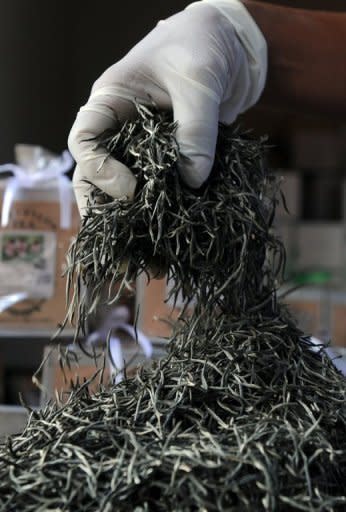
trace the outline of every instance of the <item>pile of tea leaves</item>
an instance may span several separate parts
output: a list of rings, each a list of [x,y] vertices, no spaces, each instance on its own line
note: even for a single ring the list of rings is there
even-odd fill
[[[187,300],[195,297],[196,305],[191,315],[181,322],[169,343],[167,357],[142,370],[133,378],[91,394],[87,382],[71,392],[64,404],[51,403],[39,411],[32,411],[26,429],[0,447],[0,511],[134,511],[138,512],[279,511],[344,511],[346,506],[346,421],[345,380],[322,351],[312,352],[310,339],[304,336],[276,295],[277,282],[283,271],[284,256],[282,246],[270,229],[275,206],[274,185],[268,174],[264,159],[264,141],[255,141],[231,128],[221,127],[215,164],[210,179],[202,190],[194,191],[185,186],[179,176],[177,165],[179,154],[174,137],[175,127],[168,116],[141,107],[138,121],[128,122],[115,133],[103,134],[99,142],[136,173],[138,184],[134,202],[112,201],[95,190],[90,209],[70,254],[70,284],[75,297],[70,312],[81,328],[100,299],[99,281],[108,283],[111,294],[116,281],[124,288],[149,265],[164,265],[174,283],[173,293],[181,292]],[[92,287],[92,302],[85,302],[79,292],[85,284]]]

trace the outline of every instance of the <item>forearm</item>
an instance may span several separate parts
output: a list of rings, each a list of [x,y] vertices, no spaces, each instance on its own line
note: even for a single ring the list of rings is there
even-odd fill
[[[346,73],[345,56],[346,34],[346,13],[337,13],[317,11],[311,11],[267,4],[251,0],[243,0],[243,3],[253,17],[263,34],[268,44],[268,73],[266,86],[260,103],[276,107],[298,108],[308,111],[346,114]]]

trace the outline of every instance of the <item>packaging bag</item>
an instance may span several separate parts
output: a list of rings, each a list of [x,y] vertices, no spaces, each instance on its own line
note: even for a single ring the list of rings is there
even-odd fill
[[[30,335],[31,330],[53,333],[64,318],[66,305],[65,292],[65,280],[62,276],[65,266],[65,256],[69,245],[79,226],[79,214],[74,198],[71,182],[65,174],[72,168],[73,160],[67,150],[58,156],[38,146],[20,144],[15,146],[16,164],[8,164],[0,166],[0,173],[12,173],[10,178],[0,180],[0,209],[1,217],[0,240],[0,330],[24,331]]]

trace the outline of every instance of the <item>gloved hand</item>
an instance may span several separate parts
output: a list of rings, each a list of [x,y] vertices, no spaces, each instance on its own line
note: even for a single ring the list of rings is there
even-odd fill
[[[95,143],[88,141],[108,128],[112,128],[116,119],[125,120],[137,115],[133,99],[142,104],[155,104],[161,109],[173,109],[175,119],[178,123],[177,136],[181,154],[185,156],[179,168],[183,180],[191,187],[198,188],[207,179],[213,164],[219,122],[232,123],[238,115],[256,102],[263,90],[266,74],[266,44],[257,26],[239,0],[207,0],[193,3],[184,10],[161,22],[121,60],[106,70],[94,84],[88,101],[78,114],[69,136],[69,148],[77,163],[74,175],[74,189],[81,214],[86,205],[90,185],[84,182],[89,181],[114,198],[126,197],[132,200],[137,180],[127,167],[108,156],[103,149],[94,150]]]

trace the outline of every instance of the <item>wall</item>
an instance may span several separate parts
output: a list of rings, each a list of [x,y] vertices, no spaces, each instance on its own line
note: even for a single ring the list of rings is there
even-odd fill
[[[0,163],[13,160],[13,145],[17,142],[40,143],[56,151],[65,148],[68,132],[78,109],[87,99],[91,84],[107,67],[120,58],[161,19],[180,10],[191,2],[184,0],[145,0],[129,0],[121,2],[115,0],[83,1],[69,2],[65,0],[1,0],[0,5],[0,67],[1,71],[0,92]],[[293,4],[311,8],[345,9],[344,0],[301,0]],[[292,0],[271,0],[271,2],[292,5]]]
[[[185,0],[175,0],[171,2],[150,1],[142,2],[138,0],[122,2],[108,0],[76,2],[64,0],[34,0],[1,0],[0,5],[0,67],[1,71],[0,90],[0,163],[13,161],[13,147],[16,142],[40,143],[56,151],[64,150],[68,133],[78,109],[87,98],[92,83],[107,67],[120,58],[142,37],[154,26],[158,19],[166,17],[186,6],[189,2]]]
[[[3,0],[0,4],[0,67],[1,71],[0,92],[0,113],[1,117],[0,128],[0,162],[11,161],[14,142],[42,143],[58,150],[64,146],[66,128],[70,122],[70,116],[66,104],[69,69],[65,64],[68,60],[69,42],[66,33],[65,13],[59,1],[44,2],[40,0],[34,2],[15,0]]]

